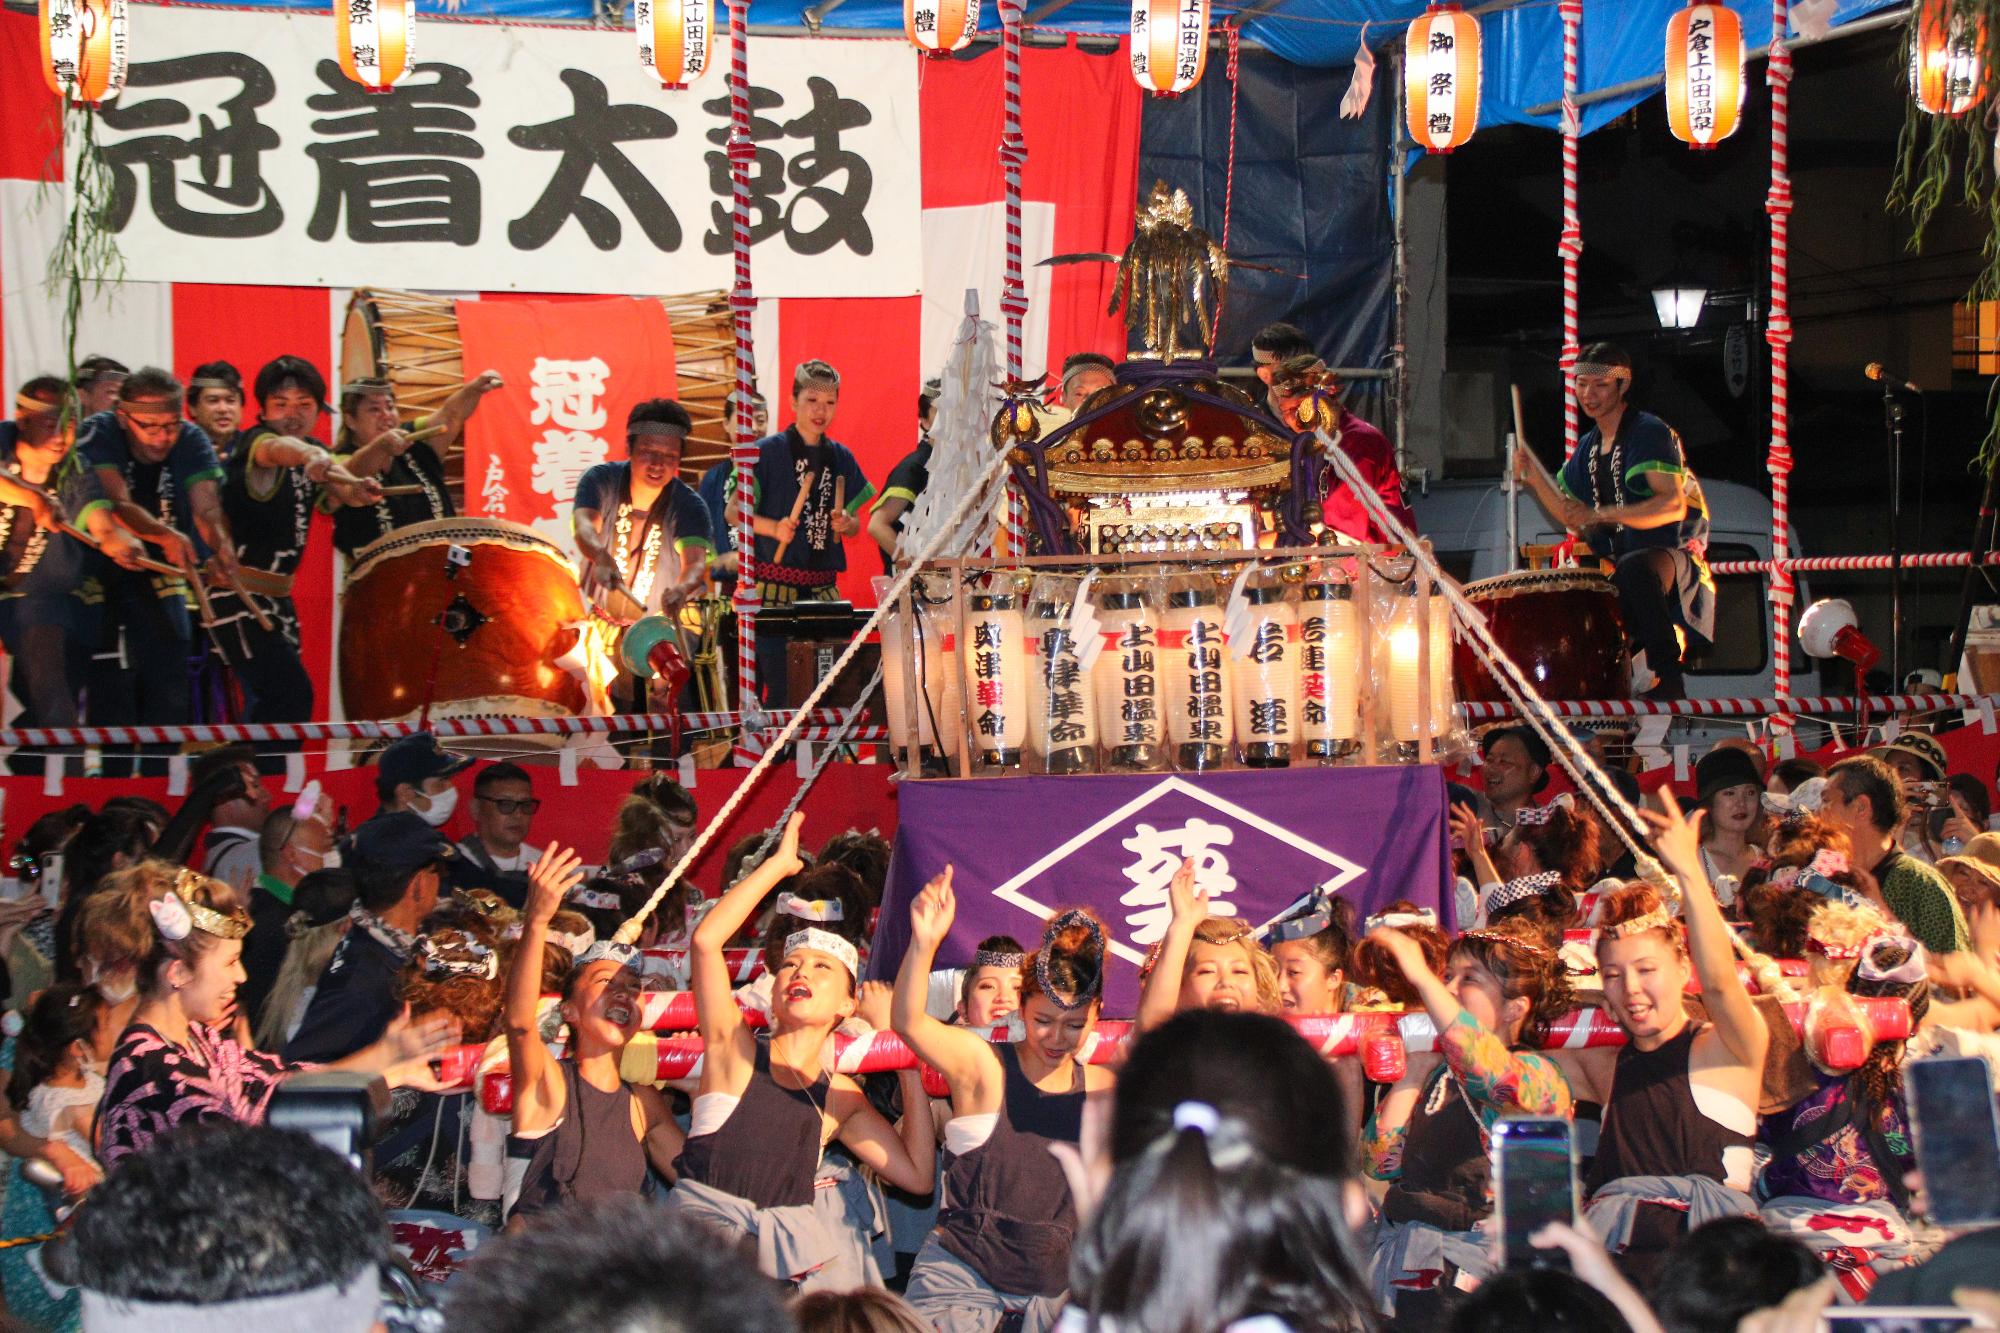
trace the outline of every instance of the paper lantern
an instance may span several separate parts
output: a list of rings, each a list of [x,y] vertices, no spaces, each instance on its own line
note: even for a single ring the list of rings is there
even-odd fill
[[[1204,70],[1208,43],[1210,10],[1209,0],[1132,0],[1130,15],[1131,59],[1134,78],[1143,90],[1159,97],[1175,97],[1198,84]]]
[[[92,108],[119,95],[126,78],[129,50],[129,20],[126,0],[41,0],[39,13],[42,65],[47,85],[58,96]]]
[[[1161,767],[1164,759],[1158,622],[1140,592],[1112,592],[1103,594],[1099,613],[1103,645],[1092,671],[1098,709],[1099,736],[1104,747],[1107,771],[1147,771]]]
[[[1911,92],[1919,107],[1929,114],[1959,117],[1971,109],[1979,100],[1984,88],[1983,50],[1986,37],[1984,22],[1969,11],[1969,6],[1953,0],[1922,0],[1915,14],[1915,25],[1911,40]]]
[[[1226,760],[1233,737],[1231,702],[1231,664],[1226,652],[1223,614],[1213,587],[1194,587],[1171,591],[1160,637],[1161,665],[1167,684],[1168,735],[1174,746],[1176,767],[1186,771],[1207,771],[1220,768]]]
[[[1303,590],[1300,618],[1300,716],[1309,759],[1326,765],[1359,751],[1358,714],[1363,659],[1360,620],[1352,586],[1343,582],[1309,583]]]
[[[1244,589],[1249,618],[1240,644],[1232,639],[1231,648],[1236,660],[1234,683],[1236,732],[1244,765],[1251,767],[1283,767],[1290,763],[1298,730],[1300,633],[1298,612],[1285,597],[1285,585],[1274,583]]]
[[[1391,739],[1407,746],[1426,736],[1437,741],[1449,731],[1452,707],[1449,616],[1443,597],[1434,590],[1428,599],[1419,599],[1414,578],[1396,599],[1387,641],[1386,685]],[[1427,600],[1427,618],[1419,613],[1423,600]]]
[[[911,43],[928,54],[940,56],[963,49],[971,43],[979,27],[980,7],[978,0],[904,0],[905,33]]]
[[[1037,772],[1052,774],[1088,773],[1096,769],[1097,731],[1092,685],[1079,652],[1081,646],[1069,627],[1071,605],[1051,599],[1031,603],[1026,624],[1029,647],[1030,750]]]
[[[1725,4],[1692,3],[1668,20],[1665,42],[1666,95],[1669,127],[1676,138],[1698,149],[1711,148],[1734,133],[1740,125],[1744,100],[1745,50],[1740,17]]]
[[[641,63],[659,77],[664,89],[679,91],[706,72],[712,37],[712,0],[634,0],[634,27]]]
[[[1481,85],[1481,36],[1477,21],[1461,11],[1457,4],[1433,3],[1424,14],[1411,21],[1406,33],[1405,88],[1407,127],[1410,137],[1430,153],[1449,153],[1469,140],[1477,125]]]
[[[339,64],[347,77],[371,93],[389,92],[413,67],[414,0],[333,0]]]
[[[1018,597],[1010,591],[969,595],[963,643],[965,676],[970,694],[967,713],[980,768],[989,770],[1020,767],[1027,730],[1029,709],[1024,619]]]

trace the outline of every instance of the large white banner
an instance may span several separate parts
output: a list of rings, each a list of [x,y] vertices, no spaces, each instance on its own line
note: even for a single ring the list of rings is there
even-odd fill
[[[726,39],[718,40],[709,73],[683,92],[666,92],[641,66],[631,33],[419,21],[415,70],[388,94],[368,94],[339,70],[331,18],[136,5],[132,16],[132,66],[124,93],[100,113],[100,134],[117,183],[112,219],[131,280],[655,294],[723,288],[731,283]],[[752,59],[752,238],[760,297],[905,296],[921,289],[917,55],[902,40],[758,39]]]

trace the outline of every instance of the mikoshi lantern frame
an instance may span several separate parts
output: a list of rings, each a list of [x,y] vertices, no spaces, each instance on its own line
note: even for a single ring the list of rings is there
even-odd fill
[[[1669,129],[1674,137],[1698,150],[1711,149],[1735,134],[1744,118],[1746,53],[1741,18],[1729,5],[1697,1],[1670,16],[1665,31],[1665,87]]]
[[[1479,22],[1455,3],[1432,3],[1424,13],[1411,20],[1404,39],[1404,91],[1406,128],[1411,139],[1429,153],[1447,154],[1464,145],[1477,129],[1483,77],[1483,53]]]

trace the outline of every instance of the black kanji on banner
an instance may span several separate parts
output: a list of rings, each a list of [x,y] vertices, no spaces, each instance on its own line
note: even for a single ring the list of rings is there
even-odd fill
[[[114,232],[130,222],[138,193],[136,169],[146,171],[148,203],[161,224],[180,234],[221,238],[268,236],[283,224],[283,208],[261,174],[261,155],[280,146],[279,132],[259,120],[255,109],[271,102],[276,86],[267,67],[240,53],[218,52],[132,65],[123,96],[98,112],[107,127],[121,131],[154,131],[106,145],[102,155],[113,171],[114,189],[107,222]],[[238,88],[214,107],[221,119],[170,97],[137,98],[136,90],[212,79],[233,80]],[[183,176],[183,164],[194,170]]]
[[[508,129],[508,140],[520,147],[563,155],[541,196],[527,214],[509,224],[509,241],[518,249],[533,250],[546,244],[570,216],[575,216],[597,249],[610,251],[619,244],[623,228],[612,210],[582,194],[593,171],[601,171],[655,247],[663,251],[678,250],[682,239],[681,225],[668,204],[618,145],[626,141],[670,138],[678,132],[675,122],[662,111],[636,103],[611,106],[604,83],[585,71],[565,68],[560,77],[570,91],[574,110],[569,116],[536,125],[521,125]]]
[[[464,161],[484,156],[484,149],[469,133],[476,125],[468,111],[481,105],[466,69],[443,63],[419,63],[409,79],[387,93],[369,93],[347,78],[334,60],[321,60],[315,72],[328,91],[307,99],[308,107],[327,116],[312,123],[313,132],[332,141],[309,144],[305,150],[319,165],[319,198],[306,232],[315,241],[331,240],[344,212],[346,239],[364,243],[443,241],[466,246],[476,244],[480,236],[481,190],[479,175]]]
[[[832,82],[814,75],[807,80],[813,106],[804,114],[783,123],[755,114],[784,106],[783,96],[771,89],[752,86],[750,136],[757,146],[750,174],[750,237],[753,245],[783,233],[791,249],[801,254],[821,254],[844,242],[856,255],[871,255],[874,241],[864,213],[874,185],[871,167],[861,155],[840,146],[841,133],[871,124],[872,114],[862,102],[842,97]],[[711,152],[705,155],[718,202],[712,206],[712,227],[704,236],[704,248],[712,255],[731,250],[730,168],[726,152]],[[811,148],[796,155],[788,166],[780,152],[762,145],[789,138],[809,141]],[[704,111],[726,118],[730,107],[726,96],[703,104]],[[708,131],[708,140],[726,149],[729,130],[726,124]],[[800,188],[779,206],[788,182]],[[817,212],[819,225],[809,226]]]

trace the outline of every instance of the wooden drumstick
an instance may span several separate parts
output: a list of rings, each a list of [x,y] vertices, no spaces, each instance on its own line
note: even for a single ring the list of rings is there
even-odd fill
[[[393,485],[380,487],[380,493],[383,498],[418,495],[423,493],[426,489],[420,484],[407,484],[405,485]]]
[[[1517,456],[1525,456],[1552,491],[1556,489],[1554,481],[1530,445],[1525,432],[1523,401],[1518,384],[1510,384],[1516,443]]]
[[[789,519],[795,526],[801,517],[809,493],[816,488],[819,474],[815,472],[809,476],[806,484],[801,486],[790,512]],[[779,543],[773,558],[772,564],[782,564],[791,539],[787,538]]]
[[[274,633],[274,627],[269,618],[251,598],[241,579],[239,570],[232,565],[223,574],[228,589],[233,591],[248,611],[260,630],[266,633]]]
[[[451,423],[443,419],[439,419],[429,423],[422,427],[406,433],[406,440],[412,443],[425,440],[446,432]]]

